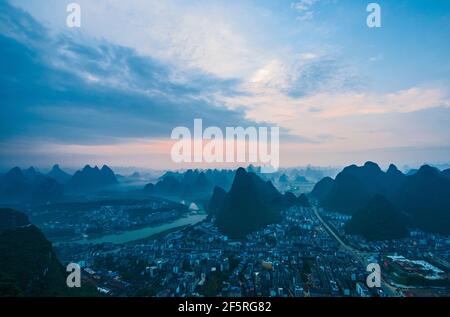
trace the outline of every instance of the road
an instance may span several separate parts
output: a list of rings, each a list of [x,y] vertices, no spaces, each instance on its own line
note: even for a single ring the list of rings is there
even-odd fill
[[[319,213],[317,207],[313,207],[314,213],[315,215],[324,227],[328,233],[336,239],[343,249],[353,254],[355,258],[359,260],[363,264],[364,268],[369,263],[368,259],[374,255],[367,252],[363,252],[353,247],[346,244],[336,233],[323,219]],[[397,297],[402,296],[395,287],[391,285],[381,276],[381,284],[384,291],[390,296]]]

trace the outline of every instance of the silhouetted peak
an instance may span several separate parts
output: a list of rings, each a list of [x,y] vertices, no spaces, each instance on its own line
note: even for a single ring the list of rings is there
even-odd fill
[[[6,173],[6,177],[23,177],[23,173],[21,169],[19,167],[15,167],[13,168]]]
[[[217,213],[216,222],[219,230],[233,237],[241,237],[254,230],[256,230],[278,220],[280,216],[279,211],[274,208],[270,205],[275,198],[280,196],[279,192],[271,186],[271,183],[265,182],[254,173],[247,173],[244,168],[238,168],[235,174],[234,180],[230,190],[225,196],[223,205]]]
[[[441,172],[441,176],[442,175],[445,177],[450,178],[450,167],[449,169],[444,170]]]
[[[398,169],[396,166],[397,165],[392,164],[390,164],[387,170],[387,172],[392,171],[394,172],[399,170]]]
[[[130,176],[131,177],[136,178],[140,177],[140,173],[136,171],[137,172],[133,172]]]
[[[113,173],[112,169],[106,165],[103,165],[101,169],[101,171],[105,172],[109,172],[108,173],[110,172]]]
[[[32,174],[36,174],[37,173],[36,169],[32,166],[30,167],[26,170],[26,173]]]
[[[250,172],[255,172],[257,171],[256,167],[252,164],[251,164],[247,167],[247,171]]]
[[[328,176],[323,178],[318,182],[325,183],[332,183],[335,181],[330,177]]]
[[[52,168],[52,170],[57,171],[61,170],[59,164],[54,164]]]
[[[145,185],[144,190],[146,192],[153,192],[155,187],[156,186],[152,183],[149,183]]]
[[[112,170],[108,166],[104,165],[101,170],[97,166],[91,167],[90,165],[86,165],[81,171],[77,171],[69,181],[68,183],[68,187],[73,190],[86,190],[95,188],[99,188],[103,186],[108,186],[117,183],[117,180]]]
[[[373,171],[381,171],[381,169],[378,164],[375,163],[371,161],[367,161],[364,165],[364,167]]]
[[[89,171],[93,169],[93,168],[88,164],[84,166],[83,171]]]
[[[236,177],[241,177],[247,175],[247,173],[245,169],[241,167],[239,167],[236,172]]]
[[[440,173],[438,169],[434,167],[428,165],[424,165],[420,167],[418,171],[415,175],[425,176],[426,175],[437,175]]]
[[[399,170],[398,169],[394,164],[390,164],[390,165],[386,172],[387,174],[398,175],[396,174],[401,174],[403,173]]]
[[[409,176],[410,176],[415,174],[419,171],[416,169],[411,169],[405,174]]]
[[[71,177],[71,175],[63,171],[58,164],[55,164],[52,168],[50,172],[46,175],[51,178],[62,184],[68,183],[66,182],[69,181]]]
[[[341,173],[348,172],[348,171],[357,170],[358,168],[358,166],[354,164],[350,165],[345,167],[344,168]]]
[[[214,214],[218,212],[222,207],[227,193],[224,189],[218,186],[214,186],[213,193],[210,199],[208,204],[207,209],[210,214]]]

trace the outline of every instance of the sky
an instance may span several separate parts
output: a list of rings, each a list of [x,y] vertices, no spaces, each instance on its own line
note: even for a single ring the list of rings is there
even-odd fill
[[[381,8],[381,28],[369,28],[366,23],[368,0],[263,0],[229,1],[78,0],[81,10],[81,28],[68,28],[66,22],[68,0],[11,0],[0,2],[0,166],[5,168],[15,166],[50,166],[55,163],[68,167],[103,164],[161,169],[181,167],[170,159],[171,130],[178,126],[192,127],[194,118],[202,118],[204,126],[280,126],[280,164],[287,167],[308,165],[340,166],[372,160],[383,166],[392,163],[415,166],[424,163],[450,163],[450,2],[445,0],[419,0],[377,1]]]

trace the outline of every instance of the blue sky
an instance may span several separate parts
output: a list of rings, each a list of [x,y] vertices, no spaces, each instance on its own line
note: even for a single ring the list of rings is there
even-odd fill
[[[177,168],[170,161],[168,142],[172,128],[180,125],[191,126],[194,118],[202,118],[205,125],[227,126],[276,125],[282,129],[280,161],[282,165],[342,165],[374,160],[384,165],[393,162],[398,164],[447,163],[450,156],[450,40],[450,2],[445,0],[425,1],[378,1],[382,10],[382,28],[371,29],[366,26],[366,7],[369,1],[356,0],[250,1],[77,1],[81,7],[82,26],[78,30],[66,27],[66,1],[47,0],[39,1],[12,0],[0,4],[1,125],[0,130],[1,166],[24,165],[48,166],[56,162],[66,166],[80,166],[86,163],[161,168]]]

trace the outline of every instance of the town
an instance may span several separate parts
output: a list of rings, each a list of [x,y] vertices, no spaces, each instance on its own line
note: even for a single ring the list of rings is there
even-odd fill
[[[343,215],[329,213],[317,208],[293,207],[283,212],[283,221],[252,233],[242,240],[232,240],[218,231],[211,218],[190,226],[155,237],[123,244],[104,243],[100,244],[61,244],[56,248],[64,262],[78,262],[83,267],[83,277],[96,285],[103,294],[115,296],[152,296],[165,297],[218,296],[231,297],[252,296],[286,297],[345,296],[448,296],[450,291],[449,284],[449,255],[447,238],[416,231],[408,238],[390,242],[368,242],[361,238],[340,237],[341,228],[346,219]],[[383,282],[380,288],[369,288],[366,284],[366,265],[372,262],[381,263]],[[415,284],[403,285],[401,281]]]

